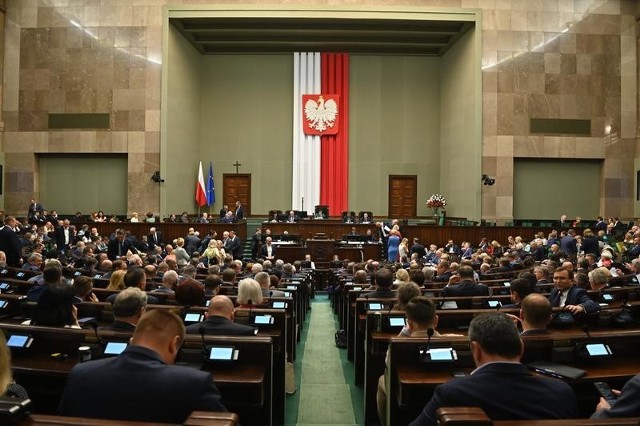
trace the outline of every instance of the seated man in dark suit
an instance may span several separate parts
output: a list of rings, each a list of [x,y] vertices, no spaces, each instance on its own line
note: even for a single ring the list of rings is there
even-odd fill
[[[210,373],[185,367],[173,366],[186,332],[180,318],[174,314],[163,310],[152,310],[144,314],[137,325],[129,346],[117,357],[77,364],[70,372],[59,406],[59,415],[69,416],[164,423],[183,423],[193,410],[212,411],[227,411],[221,402],[221,396],[213,381]]]
[[[584,313],[588,314],[600,311],[600,306],[588,296],[585,290],[574,285],[573,277],[573,271],[560,266],[554,272],[553,279],[555,288],[551,292],[548,299],[553,307],[562,307],[573,314],[579,314]]]
[[[436,270],[436,275],[434,279],[435,282],[448,282],[452,274],[450,270],[450,265],[447,260],[443,260],[438,263]]]
[[[393,272],[389,269],[385,268],[381,268],[376,272],[375,279],[376,290],[372,292],[364,294],[364,297],[369,298],[396,298],[397,296],[396,292],[392,291],[391,287],[393,283]]]
[[[114,320],[109,329],[116,331],[128,331],[133,332],[142,315],[144,314],[147,302],[147,294],[136,287],[129,287],[119,292],[114,300],[113,309]]]
[[[474,281],[474,276],[472,267],[468,266],[462,266],[458,268],[458,276],[460,277],[460,281],[456,284],[450,284],[443,288],[441,295],[444,297],[467,296],[489,296],[489,290],[487,286],[483,284],[479,284]]]
[[[436,388],[431,399],[422,412],[410,425],[415,426],[437,425],[436,410],[441,407],[466,406],[478,406],[493,420],[525,420],[575,418],[578,414],[575,394],[569,385],[559,380],[535,375],[519,362],[523,352],[523,343],[513,323],[505,314],[497,313],[478,315],[470,322],[469,335],[472,355],[477,367],[471,375],[465,377],[452,379]]]
[[[205,314],[206,320],[203,322],[190,325],[186,328],[186,332],[190,334],[198,334],[202,333],[216,335],[241,335],[252,336],[256,334],[257,330],[250,326],[233,322],[234,316],[234,309],[233,302],[227,296],[221,295],[217,295],[212,298],[207,311]]]

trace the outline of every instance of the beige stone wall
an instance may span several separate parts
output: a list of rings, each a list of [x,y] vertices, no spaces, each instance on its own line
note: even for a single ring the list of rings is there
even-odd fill
[[[561,158],[594,158],[604,160],[600,206],[602,215],[638,216],[635,200],[635,178],[638,88],[637,27],[635,16],[640,10],[635,0],[353,0],[348,2],[301,0],[294,4],[320,5],[349,4],[360,6],[482,8],[482,106],[483,128],[482,171],[497,178],[496,186],[482,188],[482,216],[487,219],[507,219],[513,216],[513,158],[530,157]],[[159,211],[160,199],[158,185],[148,179],[160,163],[160,110],[163,8],[164,4],[197,5],[230,3],[194,0],[54,0],[7,0],[2,115],[5,125],[3,143],[5,158],[5,211],[24,214],[29,198],[38,197],[37,153],[81,152],[128,153],[129,211]],[[110,131],[48,131],[46,117],[48,112],[110,112],[112,119]],[[592,137],[531,136],[528,129],[529,117],[587,118],[593,121]],[[242,5],[270,3],[265,1],[244,1]]]

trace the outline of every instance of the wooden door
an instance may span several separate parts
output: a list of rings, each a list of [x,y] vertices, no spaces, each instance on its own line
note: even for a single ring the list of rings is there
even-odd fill
[[[244,215],[247,216],[251,215],[251,174],[223,174],[223,204],[228,205],[230,210],[235,211],[235,205],[236,201],[240,201],[244,207]]]
[[[389,189],[388,216],[395,219],[412,218],[416,217],[417,209],[417,175],[389,175]]]

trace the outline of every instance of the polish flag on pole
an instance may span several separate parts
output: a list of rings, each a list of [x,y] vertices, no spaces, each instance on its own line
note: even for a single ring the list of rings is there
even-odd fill
[[[207,194],[204,179],[202,164],[200,160],[199,166],[198,179],[196,187],[195,199],[199,207],[203,206],[207,204]]]

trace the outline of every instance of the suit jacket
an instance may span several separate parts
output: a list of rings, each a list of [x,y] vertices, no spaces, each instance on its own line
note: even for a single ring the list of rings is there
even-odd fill
[[[186,327],[186,332],[190,334],[201,334],[201,327],[204,327],[204,333],[214,335],[231,335],[254,336],[256,333],[256,329],[247,325],[236,323],[226,318],[218,316],[209,316],[204,322],[200,323],[192,324]]]
[[[640,374],[637,374],[626,383],[622,389],[620,397],[615,402],[610,409],[608,409],[597,411],[590,417],[593,419],[627,417],[640,417],[640,405],[638,401],[640,397]]]
[[[185,249],[190,256],[194,251],[198,250],[201,241],[200,238],[195,235],[189,235],[185,237],[185,246],[184,244]]]
[[[377,298],[395,298],[397,297],[397,293],[388,288],[379,288],[374,291],[367,293],[362,294],[362,297],[374,299]]]
[[[586,313],[592,313],[600,310],[599,304],[590,298],[585,290],[576,286],[570,288],[564,305],[582,305]],[[560,292],[556,287],[550,293],[549,297],[552,307],[558,307],[560,304]]]
[[[560,248],[565,254],[569,255],[573,254],[574,256],[577,252],[577,248],[576,243],[576,239],[570,236],[564,236],[560,241]]]
[[[69,228],[69,243],[65,245],[65,241],[64,228],[63,226],[58,226],[60,227],[55,228],[55,240],[58,250],[66,250],[69,246],[73,244],[74,238],[73,232],[71,228]]]
[[[221,396],[213,381],[210,373],[190,368],[165,364],[155,351],[139,346],[129,345],[122,354],[116,357],[77,364],[70,372],[59,406],[59,414],[67,416],[166,423],[183,423],[193,410],[218,411],[227,411],[221,402]]]
[[[119,249],[118,247],[119,241],[115,238],[109,241],[107,249],[107,255],[110,260],[115,260],[118,256]],[[138,252],[133,245],[129,240],[125,238],[122,242],[121,256],[126,256],[127,251],[131,250],[133,254]]]
[[[489,296],[489,290],[487,286],[483,284],[478,284],[472,281],[465,280],[458,283],[444,287],[440,295],[444,297],[469,296]]]
[[[261,248],[260,252],[262,257],[266,259],[267,257],[267,246],[265,243]],[[272,257],[275,257],[276,255],[277,250],[275,245],[271,244],[272,250]]]
[[[147,241],[149,245],[150,250],[154,249],[156,245],[162,247],[163,245],[163,241],[162,234],[160,231],[156,231],[157,243],[155,238],[154,240],[154,234],[149,233],[147,237]]]
[[[19,268],[21,265],[20,261],[22,252],[22,245],[17,233],[7,226],[5,226],[0,229],[0,250],[4,251],[6,255],[8,265]]]
[[[241,205],[236,209],[235,214],[235,218],[236,220],[240,220],[244,218],[244,207]]]
[[[521,363],[508,363],[498,362],[484,365],[469,376],[450,380],[436,388],[432,397],[421,413],[410,425],[417,426],[436,425],[436,410],[441,407],[462,406],[478,406],[493,420],[531,420],[573,418],[578,417],[576,397],[570,386],[560,380],[534,375]]]
[[[427,255],[426,250],[424,246],[418,243],[414,244],[413,244],[410,250],[410,254],[417,253],[419,258],[421,259],[425,257]]]

